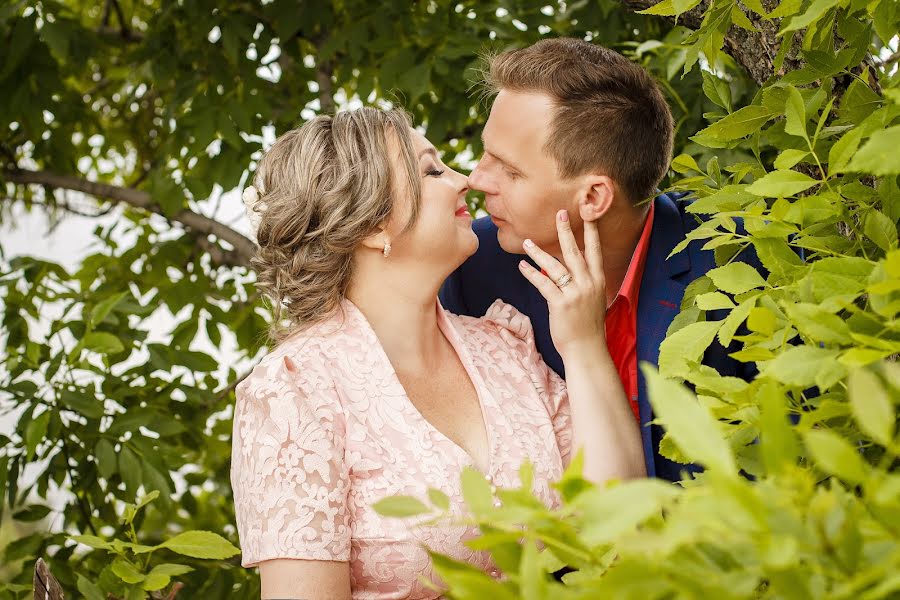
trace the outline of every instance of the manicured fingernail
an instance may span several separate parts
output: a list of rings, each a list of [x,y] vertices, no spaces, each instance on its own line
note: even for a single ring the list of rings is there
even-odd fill
[[[533,241],[529,239],[525,239],[523,243],[523,246],[527,248],[530,248],[534,246],[534,245]]]
[[[569,220],[567,211],[565,210],[560,210],[558,214],[559,220],[563,222],[567,222]]]
[[[518,265],[520,269],[524,269],[525,268],[527,264],[526,261],[522,260],[521,259]]]

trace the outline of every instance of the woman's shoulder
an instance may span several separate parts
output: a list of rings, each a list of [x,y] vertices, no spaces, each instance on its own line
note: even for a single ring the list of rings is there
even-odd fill
[[[469,335],[485,335],[497,338],[511,344],[518,345],[522,343],[534,344],[534,334],[530,318],[511,305],[497,298],[481,318],[462,315],[457,315],[447,312],[448,318],[455,323]]]
[[[333,387],[331,370],[329,366],[329,357],[338,356],[352,335],[348,330],[346,315],[341,315],[339,311],[325,319],[291,335],[264,354],[251,371],[238,385],[236,389],[240,392],[277,387],[315,388],[320,390]]]

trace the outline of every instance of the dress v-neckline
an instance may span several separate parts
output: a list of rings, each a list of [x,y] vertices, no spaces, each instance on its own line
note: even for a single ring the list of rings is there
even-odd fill
[[[493,439],[491,426],[485,406],[485,398],[488,394],[487,388],[474,366],[469,353],[455,328],[448,318],[438,299],[435,300],[438,326],[455,352],[475,391],[480,410],[488,454],[486,469],[482,469],[471,454],[430,422],[412,402],[381,342],[365,315],[351,300],[344,298],[343,302],[362,322],[366,331],[374,340],[373,346],[377,348],[381,359],[388,368],[393,382],[402,390],[404,403],[428,429],[450,444],[466,457],[468,465],[489,476],[493,473]]]

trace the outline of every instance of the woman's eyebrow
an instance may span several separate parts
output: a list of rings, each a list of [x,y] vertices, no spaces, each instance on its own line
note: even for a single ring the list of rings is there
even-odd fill
[[[429,147],[420,151],[417,157],[419,161],[424,155],[428,154],[432,155],[436,160],[437,158],[437,153],[434,147]]]

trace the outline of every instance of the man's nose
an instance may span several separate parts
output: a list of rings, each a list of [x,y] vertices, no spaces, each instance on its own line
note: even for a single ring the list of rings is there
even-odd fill
[[[495,194],[496,192],[494,183],[484,167],[484,161],[480,161],[475,167],[469,176],[468,181],[469,188],[474,190],[483,192],[489,194]]]

